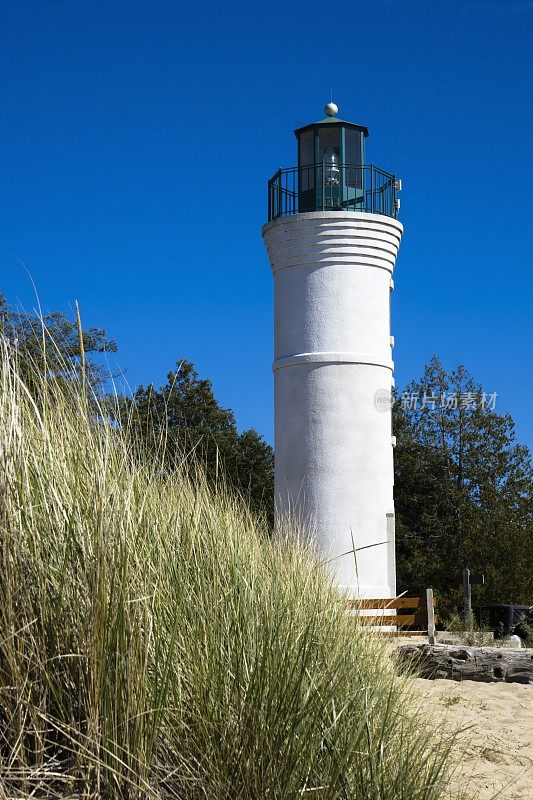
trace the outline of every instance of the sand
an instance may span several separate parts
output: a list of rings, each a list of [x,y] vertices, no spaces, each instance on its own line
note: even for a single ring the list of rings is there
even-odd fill
[[[465,788],[476,800],[488,800],[501,790],[500,800],[533,800],[533,686],[499,683],[489,684],[470,681],[431,680],[415,679],[415,686],[429,712],[450,731],[467,728],[460,736],[461,747],[466,747],[463,762],[454,778],[452,789]]]
[[[467,728],[458,738],[464,753],[464,758],[454,777],[450,795],[460,789],[466,790],[475,800],[489,800],[497,794],[499,800],[533,800],[533,685],[463,681],[414,679],[414,687],[427,713],[450,732]]]

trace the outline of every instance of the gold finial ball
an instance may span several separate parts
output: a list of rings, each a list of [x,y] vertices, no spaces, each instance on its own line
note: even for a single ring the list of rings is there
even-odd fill
[[[324,110],[326,115],[331,117],[336,116],[339,110],[337,105],[332,102],[330,102],[325,106]]]

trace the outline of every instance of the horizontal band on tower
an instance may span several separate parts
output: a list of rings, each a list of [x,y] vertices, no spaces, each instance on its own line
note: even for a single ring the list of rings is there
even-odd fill
[[[394,367],[392,359],[381,359],[374,355],[345,352],[310,352],[276,359],[273,363],[272,367],[273,371],[286,367],[303,364],[315,363],[346,364],[360,364],[380,367],[392,371]]]
[[[362,214],[335,212],[314,213],[276,219],[263,228],[263,234],[273,272],[289,268],[318,268],[333,265],[376,267],[392,272],[394,267],[402,232],[402,225],[391,218]]]

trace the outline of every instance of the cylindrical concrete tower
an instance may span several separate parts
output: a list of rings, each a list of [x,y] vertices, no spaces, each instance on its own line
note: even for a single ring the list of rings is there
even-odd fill
[[[274,277],[275,299],[274,347],[275,415],[275,495],[277,524],[280,529],[287,514],[313,539],[319,557],[328,563],[337,584],[355,597],[389,598],[395,595],[395,558],[393,480],[393,442],[391,429],[392,339],[390,332],[390,296],[393,286],[392,275],[403,229],[396,217],[399,203],[395,197],[400,185],[395,176],[363,161],[367,128],[337,119],[335,104],[327,104],[327,119],[294,131],[298,140],[298,167],[277,172],[269,182],[269,221],[262,230]]]

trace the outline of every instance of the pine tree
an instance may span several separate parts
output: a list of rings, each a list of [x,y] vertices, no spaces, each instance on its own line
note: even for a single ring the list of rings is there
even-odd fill
[[[400,589],[419,591],[432,584],[450,606],[460,598],[453,586],[464,565],[486,576],[486,584],[476,590],[478,601],[527,603],[533,598],[533,470],[528,449],[516,442],[514,422],[508,414],[498,414],[494,407],[495,397],[484,392],[463,366],[447,373],[437,357],[433,357],[420,381],[411,383],[395,404],[393,414],[398,445],[395,453],[398,565]]]

